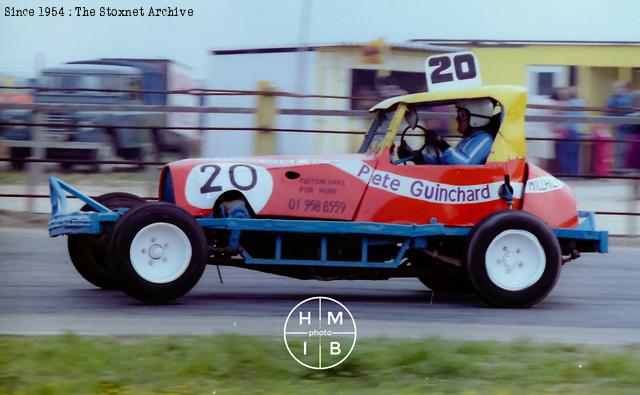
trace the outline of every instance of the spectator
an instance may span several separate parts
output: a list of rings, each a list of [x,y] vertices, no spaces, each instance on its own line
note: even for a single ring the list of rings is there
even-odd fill
[[[576,141],[577,148],[576,173],[589,173],[591,170],[589,165],[591,161],[590,149],[591,145]],[[567,124],[567,129],[571,131],[571,135],[576,136],[573,138],[589,138],[589,129],[586,124],[577,122]],[[577,86],[572,86],[568,88],[568,93],[569,99],[565,105],[575,107],[585,107],[586,105],[585,101],[579,97]],[[587,115],[586,111],[570,111],[565,114],[567,115],[585,117]]]
[[[537,140],[528,142],[527,153],[527,157],[535,164],[549,171],[554,172],[553,163],[555,156],[554,142],[549,140]],[[526,125],[526,131],[527,137],[538,138],[550,138],[554,137],[553,123],[545,122],[528,122]],[[545,105],[557,105],[556,101],[549,97],[541,96],[534,96],[529,101],[530,104]],[[554,115],[554,111],[550,109],[527,109],[527,115],[539,115],[543,116]]]
[[[613,94],[608,98],[607,107],[610,109],[630,109],[634,103],[634,98],[630,89],[630,85],[629,81],[616,81],[613,85]],[[615,151],[614,165],[617,170],[623,169],[626,165],[627,161],[627,154],[630,147],[625,143],[617,143]],[[614,138],[622,140],[627,139],[632,132],[633,125],[620,125],[615,129]],[[630,111],[624,112],[619,112],[613,111],[608,113],[608,115],[617,116],[627,115]]]
[[[609,175],[613,166],[614,148],[615,144],[608,141],[612,139],[610,128],[604,124],[594,124],[592,130],[592,137],[598,141],[593,144],[591,161],[592,167],[591,171],[594,175],[603,176]]]
[[[579,161],[579,143],[576,141],[561,141],[556,141],[556,168],[559,173],[564,174],[577,174]],[[578,127],[573,123],[557,123],[554,128],[556,136],[561,139],[575,139],[579,138]],[[552,97],[560,106],[569,106],[572,101],[569,88],[564,87],[562,88],[556,88]],[[557,115],[576,115],[572,112],[568,112],[564,110],[558,110]]]
[[[629,145],[626,157],[625,167],[634,171],[640,171],[640,124],[637,123],[632,125],[624,125],[629,127],[627,135],[627,139],[634,140]],[[638,111],[628,114],[629,116],[640,117],[640,94],[636,94],[634,98],[635,103],[634,104],[635,110],[639,110]]]

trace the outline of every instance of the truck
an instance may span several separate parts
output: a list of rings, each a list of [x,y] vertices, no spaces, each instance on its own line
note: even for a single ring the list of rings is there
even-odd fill
[[[39,119],[35,119],[33,110],[19,109],[5,110],[0,113],[0,122],[2,122],[4,143],[9,150],[12,167],[19,170],[25,165],[21,159],[31,156],[35,145],[33,128],[27,125],[10,125],[14,123],[45,123],[40,138],[47,159],[99,160],[110,154],[109,149],[117,156],[126,160],[143,160],[148,152],[152,151],[158,160],[163,153],[173,153],[181,157],[188,156],[188,139],[183,138],[185,131],[155,129],[170,126],[196,126],[196,114],[175,114],[146,112],[96,111],[69,110],[63,107],[47,107]],[[167,59],[144,59],[104,58],[93,60],[76,61],[43,70],[33,93],[33,100],[35,104],[152,105],[182,105],[193,106],[197,104],[197,98],[189,95],[168,95],[165,90],[189,90],[195,86],[185,71],[185,66]],[[73,162],[62,162],[63,169],[73,166]]]

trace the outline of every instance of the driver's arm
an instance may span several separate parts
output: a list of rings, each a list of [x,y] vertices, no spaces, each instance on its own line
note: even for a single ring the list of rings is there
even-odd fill
[[[479,133],[465,141],[461,141],[455,149],[451,147],[444,151],[442,157],[443,164],[452,165],[477,165],[484,164],[490,153],[493,140],[493,137],[488,133]]]
[[[438,164],[438,161],[436,155],[430,153],[426,153],[423,151],[420,152],[420,153],[422,157],[422,164]]]

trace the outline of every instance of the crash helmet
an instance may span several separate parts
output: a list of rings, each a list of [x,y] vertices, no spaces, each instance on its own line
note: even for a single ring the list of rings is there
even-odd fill
[[[479,100],[470,100],[458,102],[456,108],[468,111],[470,117],[469,124],[472,128],[485,126],[489,123],[494,111],[494,105],[492,101],[488,99],[481,99]]]

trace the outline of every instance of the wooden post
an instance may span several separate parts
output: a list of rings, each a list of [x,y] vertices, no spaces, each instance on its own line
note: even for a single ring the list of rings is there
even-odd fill
[[[43,171],[44,164],[42,163],[29,162],[27,165],[28,172],[27,177],[27,194],[36,194],[40,178],[40,175]],[[32,129],[32,146],[30,159],[42,159],[45,157],[45,153],[42,130],[44,128],[40,126],[34,126]],[[26,211],[32,213],[36,211],[36,199],[30,198],[26,198]],[[38,124],[43,122],[43,114],[41,110],[37,110],[33,113],[32,122]]]
[[[268,81],[262,80],[258,82],[258,90],[265,93],[258,96],[255,112],[255,126],[258,131],[255,138],[254,151],[255,155],[271,155],[275,154],[277,150],[276,145],[276,137],[274,133],[263,129],[270,129],[275,127],[275,120],[277,111],[276,102],[276,97],[267,93],[273,92],[277,89]]]
[[[151,144],[145,144],[143,148],[143,154],[140,160],[145,161],[150,160],[152,156],[154,161],[158,162],[162,161],[161,148],[162,137],[159,133],[166,133],[167,129],[157,129],[153,128],[151,131]],[[159,172],[156,165],[142,165],[145,177],[145,183],[144,192],[145,196],[155,196],[157,193],[157,184],[159,176]]]

